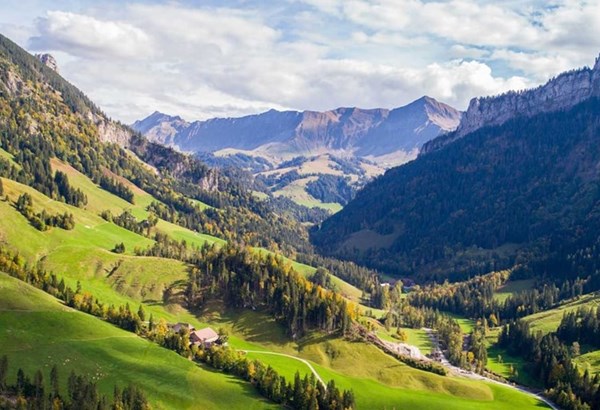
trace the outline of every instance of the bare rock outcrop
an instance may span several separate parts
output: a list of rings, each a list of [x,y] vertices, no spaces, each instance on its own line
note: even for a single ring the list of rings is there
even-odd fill
[[[111,120],[102,114],[97,114],[90,111],[87,116],[89,120],[93,122],[97,127],[99,140],[106,142],[115,143],[123,147],[128,148],[132,134],[131,130],[127,127]]]
[[[43,63],[48,67],[55,71],[57,73],[59,73],[58,65],[55,58],[50,54],[48,53],[43,53],[41,54],[35,54],[35,58],[36,57]]]

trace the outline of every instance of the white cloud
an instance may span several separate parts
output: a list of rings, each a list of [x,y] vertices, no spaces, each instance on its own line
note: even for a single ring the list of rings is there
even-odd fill
[[[477,59],[490,56],[490,51],[485,49],[473,47],[468,47],[461,44],[455,44],[450,47],[450,53],[451,57],[456,58],[464,58]]]
[[[501,60],[506,61],[509,66],[513,68],[532,75],[537,80],[542,82],[558,73],[569,70],[572,66],[572,62],[566,57],[559,55],[546,55],[539,53],[533,53],[517,52],[505,49],[500,49],[493,52],[490,58],[494,60]]]
[[[112,58],[116,57],[125,58],[149,55],[152,49],[149,38],[143,30],[128,23],[116,21],[104,21],[88,16],[69,12],[55,11],[49,11],[45,17],[40,17],[37,22],[37,27],[40,35],[31,39],[32,49],[49,49],[65,51],[90,58]]]
[[[389,45],[394,46],[394,39],[401,38],[410,43],[412,38],[429,38],[429,44],[448,44],[447,52],[436,50],[435,55],[453,58],[464,58],[490,61],[505,68],[504,72],[513,70],[537,82],[542,82],[564,70],[589,64],[600,49],[600,1],[559,0],[551,5],[541,1],[510,1],[502,2],[467,0],[349,0],[344,2],[337,2],[337,6],[346,19],[359,26],[360,30],[355,30],[354,39],[363,45],[376,37]],[[426,55],[427,51],[420,49],[416,55]]]
[[[232,6],[214,7],[187,7],[178,3],[122,5],[118,3],[87,11],[50,11],[36,21],[36,31],[30,42],[32,49],[68,53],[61,72],[86,92],[114,117],[127,121],[133,121],[157,109],[192,119],[242,115],[267,109],[330,109],[338,106],[393,107],[403,105],[426,94],[464,110],[472,97],[493,94],[537,84],[563,70],[590,63],[600,48],[600,12],[599,5],[567,1],[549,10],[530,0],[525,8],[520,1],[502,3],[470,0],[431,1],[417,0],[291,0],[277,8]]]

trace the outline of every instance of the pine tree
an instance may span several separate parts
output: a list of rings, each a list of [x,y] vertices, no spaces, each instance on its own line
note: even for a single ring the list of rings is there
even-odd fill
[[[54,365],[51,370],[50,375],[50,381],[51,385],[52,393],[54,397],[58,397],[59,395],[59,379],[58,370],[56,365]]]
[[[138,316],[141,321],[141,322],[145,322],[145,313],[144,309],[142,305],[140,305],[138,311]]]
[[[6,388],[7,384],[8,366],[8,359],[6,355],[5,356],[4,354],[0,360],[0,392],[3,392]]]
[[[297,371],[294,378],[293,393],[293,398],[292,400],[293,404],[293,408],[300,409],[304,408],[304,393],[303,384],[298,371]]]

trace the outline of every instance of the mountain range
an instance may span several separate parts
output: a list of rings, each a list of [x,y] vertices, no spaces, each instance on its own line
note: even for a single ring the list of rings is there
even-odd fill
[[[287,197],[299,204],[311,207],[315,206],[335,211],[369,180],[391,166],[401,164],[415,158],[424,143],[457,127],[462,113],[429,97],[423,97],[405,106],[391,110],[382,109],[340,108],[326,112],[306,111],[269,111],[264,113],[237,118],[216,118],[203,121],[188,122],[178,116],[171,116],[157,112],[131,126],[151,141],[172,147],[181,151],[194,153],[210,165],[220,167],[240,167],[252,172],[260,181],[261,190],[270,195]]]
[[[276,161],[301,156],[311,156],[334,152],[343,155],[376,158],[389,155],[409,156],[417,152],[423,144],[445,132],[454,130],[458,125],[461,115],[459,111],[430,97],[423,97],[405,106],[391,110],[382,109],[340,108],[326,112],[306,111],[281,111],[271,110],[264,113],[237,118],[216,118],[203,121],[188,122],[179,117],[156,112],[144,119],[136,122],[131,126],[151,140],[187,152],[218,152],[224,150],[241,150]]]

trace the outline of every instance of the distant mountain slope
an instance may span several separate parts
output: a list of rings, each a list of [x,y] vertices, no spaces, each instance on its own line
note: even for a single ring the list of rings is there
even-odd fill
[[[313,240],[324,252],[366,263],[396,274],[433,274],[437,266],[447,270],[469,273],[480,272],[518,263],[528,265],[535,260],[555,258],[554,264],[538,265],[540,271],[578,274],[579,252],[584,249],[596,249],[597,234],[600,230],[600,145],[600,101],[594,96],[569,109],[510,119],[499,126],[484,126],[437,151],[421,156],[413,162],[391,170],[370,184],[343,210],[326,221],[313,234]],[[505,95],[485,103],[490,107],[501,107]],[[586,271],[593,272],[596,268],[590,265]],[[582,70],[589,76],[593,76],[590,70]],[[586,95],[596,95],[596,88]],[[526,92],[519,95],[533,95]]]
[[[392,110],[381,109],[340,108],[324,112],[306,111],[302,112],[290,111],[280,112],[273,110],[260,114],[237,118],[218,118],[190,123],[184,121],[179,117],[174,117],[156,112],[144,119],[134,123],[132,127],[147,136],[150,140],[175,147],[183,151],[200,152],[212,152],[228,149],[255,151],[268,157],[287,158],[303,155],[317,155],[333,150],[360,156],[372,156],[377,157],[399,151],[409,153],[420,148],[423,143],[445,132],[453,130],[457,127],[461,116],[460,112],[447,105],[428,97],[424,97],[406,106]]]
[[[340,108],[324,112],[306,111],[302,112],[290,111],[280,112],[273,110],[260,114],[237,118],[218,118],[190,123],[177,116],[171,116],[157,112],[142,120],[135,122],[132,126],[149,140],[187,152],[194,152],[204,161],[218,167],[240,167],[254,174],[266,187],[260,189],[275,196],[283,196],[305,206],[315,206],[330,211],[339,209],[355,191],[371,178],[382,173],[385,169],[414,159],[424,143],[457,127],[462,113],[429,97],[423,97],[407,105],[393,110],[379,109]],[[339,195],[337,186],[346,191],[346,195]],[[332,175],[336,176],[336,181],[331,180]]]
[[[79,90],[39,60],[5,37],[0,36],[0,148],[13,156],[20,167],[12,166],[0,155],[0,175],[26,184],[54,199],[62,200],[77,206],[84,205],[85,199],[76,192],[68,192],[66,184],[56,182],[50,162],[56,157],[89,177],[98,185],[113,185],[113,190],[119,190],[118,185],[105,175],[107,170],[132,182],[178,212],[196,213],[194,221],[185,222],[199,229],[232,241],[243,236],[245,244],[268,247],[272,243],[297,243],[304,250],[310,249],[306,230],[294,221],[273,212],[273,208],[259,201],[237,180],[208,167],[194,157],[149,141],[128,127],[111,120]],[[269,231],[281,228],[287,239],[270,237],[265,231],[259,234],[260,226]],[[199,209],[194,201],[200,201],[217,209],[206,213]]]

